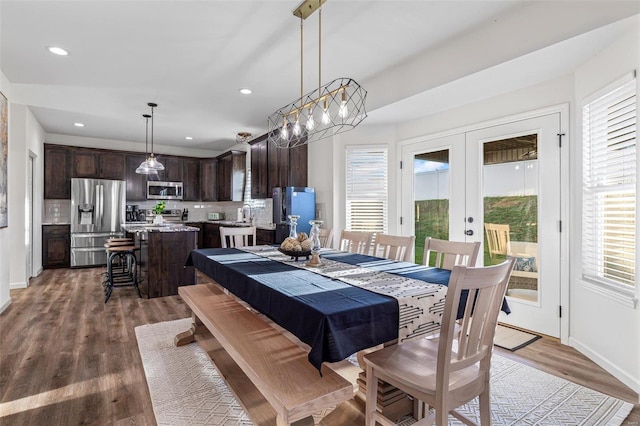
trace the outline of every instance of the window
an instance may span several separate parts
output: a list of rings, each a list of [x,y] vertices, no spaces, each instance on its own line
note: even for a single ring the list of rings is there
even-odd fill
[[[387,233],[388,197],[388,182],[387,147],[347,147],[346,160],[346,229],[354,231],[381,232]]]
[[[636,213],[637,209],[636,188],[636,123],[637,119],[636,102],[636,77],[628,77],[592,97],[583,108],[583,205],[582,274],[584,279],[624,289],[630,289],[635,285],[636,245]]]

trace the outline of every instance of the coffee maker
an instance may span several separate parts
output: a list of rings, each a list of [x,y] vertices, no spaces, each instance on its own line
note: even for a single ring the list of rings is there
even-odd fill
[[[136,222],[143,221],[145,220],[144,216],[140,210],[138,205],[126,205],[126,222]]]

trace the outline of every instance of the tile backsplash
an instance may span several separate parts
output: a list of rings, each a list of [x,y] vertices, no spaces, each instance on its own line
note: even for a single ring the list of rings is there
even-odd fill
[[[43,219],[43,224],[70,224],[70,211],[71,201],[67,200],[45,199],[43,205],[44,210]]]
[[[249,200],[245,202],[195,202],[166,200],[166,209],[188,209],[188,221],[202,221],[207,219],[207,213],[214,212],[223,212],[227,220],[236,220],[237,216],[237,209],[246,204],[251,206],[256,225],[269,225],[272,221],[272,199],[261,199],[259,200]],[[70,200],[62,200],[44,199],[44,205],[43,224],[66,224],[70,223],[70,212],[71,204]],[[138,205],[140,209],[152,209],[158,202],[151,200],[146,201],[132,202],[130,204]]]

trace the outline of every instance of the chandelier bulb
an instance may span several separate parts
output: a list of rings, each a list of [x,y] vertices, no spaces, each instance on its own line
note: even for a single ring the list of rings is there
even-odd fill
[[[287,127],[288,127],[286,119],[282,121],[284,122],[283,123],[281,131],[281,137],[283,140],[287,140],[289,138],[288,131]]]
[[[300,134],[300,130],[299,115],[300,114],[296,113],[296,117],[295,122],[293,128],[293,134],[297,136]]]
[[[322,124],[326,125],[330,123],[330,118],[328,110],[328,103],[326,99],[324,101],[323,111],[321,119]]]
[[[309,107],[307,120],[306,124],[306,128],[308,131],[312,131],[315,127],[315,122],[313,116],[313,109]]]
[[[338,113],[339,117],[344,118],[348,117],[348,110],[346,98],[346,94],[343,90],[342,95],[341,102]]]

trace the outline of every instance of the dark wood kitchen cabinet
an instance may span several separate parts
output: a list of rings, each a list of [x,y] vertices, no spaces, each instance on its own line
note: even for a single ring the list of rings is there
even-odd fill
[[[42,263],[44,269],[63,268],[70,268],[70,225],[42,225]]]
[[[99,174],[101,179],[125,180],[125,157],[124,153],[112,152],[101,152],[99,156]]]
[[[306,144],[289,149],[277,147],[267,141],[267,134],[251,142],[251,197],[257,199],[271,198],[273,187],[297,186],[302,187],[307,186],[307,174],[308,148]]]
[[[141,201],[146,200],[146,195],[147,175],[141,174],[137,174],[135,171],[138,166],[146,159],[146,154],[127,154],[125,157],[125,168],[126,190],[126,196],[127,202],[134,201]]]
[[[89,149],[81,149],[72,149],[72,177],[77,178],[100,178],[100,155],[98,151]]]
[[[202,248],[221,248],[220,231],[219,232],[220,224],[211,223],[203,223],[203,235]]]
[[[278,148],[272,144],[268,144],[268,167],[269,195],[274,187],[279,187],[294,186],[303,187],[307,186],[307,172],[308,150],[307,144],[302,145],[289,149]]]
[[[217,161],[214,157],[213,159],[206,159],[200,160],[200,185],[201,201],[217,201]]]
[[[195,201],[200,200],[200,160],[195,158],[185,158],[183,161],[182,177],[183,187],[183,200],[188,201]]]
[[[262,229],[258,228],[256,231],[256,245],[270,245],[275,244],[275,230]]]
[[[157,156],[158,160],[164,165],[164,170],[158,172],[158,180],[164,182],[181,182],[183,178],[183,159],[179,157],[167,156],[164,155],[159,157]]]
[[[71,199],[71,153],[67,147],[60,147],[55,145],[45,144],[44,147],[44,199]]]
[[[218,162],[217,169],[217,188],[218,192],[217,197],[217,201],[243,201],[246,172],[246,152],[242,151],[229,151],[217,157]]]
[[[268,178],[268,145],[267,135],[250,142],[251,168],[251,199],[263,199],[272,197],[269,191]]]
[[[204,223],[200,222],[189,222],[185,224],[188,226],[194,227],[200,229],[197,233],[197,248],[199,249],[204,248],[203,245]]]

